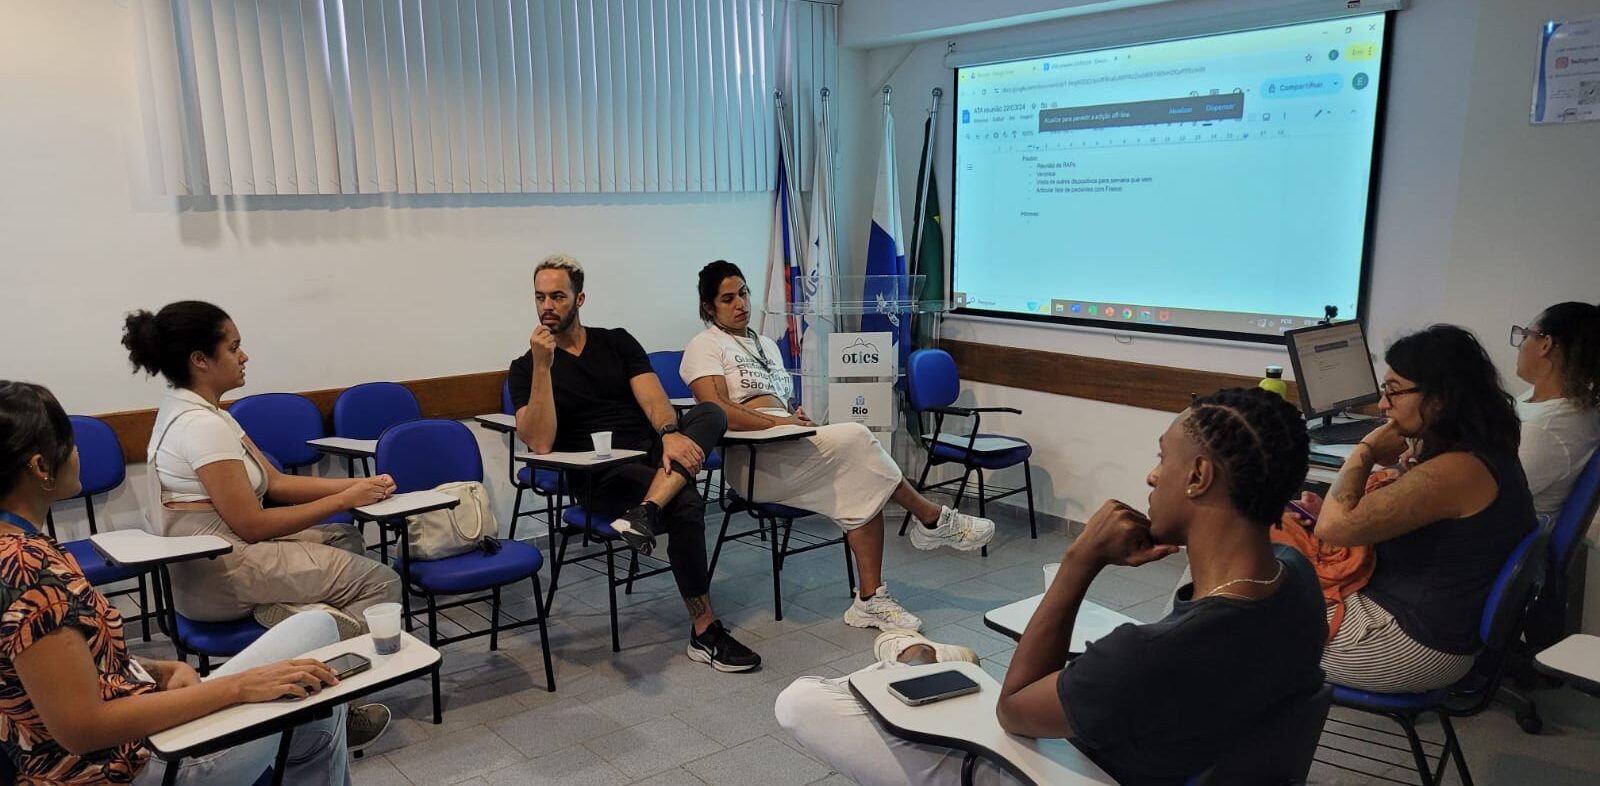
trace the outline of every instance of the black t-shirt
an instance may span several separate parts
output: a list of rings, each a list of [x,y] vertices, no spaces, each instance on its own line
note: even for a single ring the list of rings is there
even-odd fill
[[[1173,612],[1155,624],[1122,626],[1092,644],[1059,675],[1058,691],[1076,736],[1073,742],[1123,785],[1178,784],[1213,765],[1282,707],[1285,700],[1316,690],[1325,679],[1319,663],[1327,630],[1321,587],[1312,566],[1295,550],[1277,545],[1276,558],[1285,565],[1285,581],[1271,597],[1253,602],[1218,596],[1192,601],[1192,585],[1179,589]]]
[[[625,330],[586,327],[586,340],[582,354],[577,356],[558,348],[554,354],[551,373],[557,428],[553,449],[557,451],[580,451],[593,449],[592,433],[611,430],[613,447],[650,451],[659,437],[637,401],[629,383],[634,376],[654,372],[644,348]],[[530,396],[533,362],[530,350],[511,363],[508,382],[514,411],[526,405]]]
[[[1361,592],[1394,616],[1401,630],[1421,645],[1447,653],[1470,655],[1480,650],[1479,623],[1493,583],[1518,542],[1533,528],[1536,520],[1529,486],[1517,455],[1492,451],[1472,451],[1493,476],[1498,486],[1497,496],[1485,510],[1466,518],[1441,520],[1376,545],[1375,571]]]

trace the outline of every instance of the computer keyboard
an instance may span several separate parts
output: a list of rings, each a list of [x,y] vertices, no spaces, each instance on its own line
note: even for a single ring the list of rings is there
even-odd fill
[[[1308,435],[1312,441],[1325,444],[1351,444],[1359,442],[1362,438],[1385,422],[1385,418],[1371,418],[1316,426],[1308,429]]]

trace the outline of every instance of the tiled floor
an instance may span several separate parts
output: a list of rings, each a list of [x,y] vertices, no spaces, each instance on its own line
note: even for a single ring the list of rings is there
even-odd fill
[[[431,725],[428,683],[423,679],[376,696],[395,710],[394,727],[354,769],[359,784],[520,784],[694,786],[850,783],[802,751],[778,726],[771,711],[776,694],[799,674],[842,675],[868,664],[875,631],[849,628],[840,619],[849,597],[838,547],[793,557],[783,570],[784,621],[773,621],[769,556],[754,546],[735,544],[725,547],[712,590],[717,610],[739,638],[762,654],[766,665],[752,674],[721,674],[685,658],[686,616],[669,575],[642,582],[632,596],[620,596],[623,652],[610,652],[605,584],[580,569],[564,571],[550,630],[559,693],[546,692],[536,629],[502,637],[500,651],[488,652],[485,638],[444,648],[445,717],[442,726]],[[945,551],[921,553],[890,532],[885,572],[891,591],[924,620],[928,636],[974,647],[999,678],[1015,645],[982,625],[983,611],[1041,591],[1041,564],[1058,561],[1070,537],[1064,524],[1042,520],[1039,541],[1029,541],[1025,520],[1006,515],[989,557]],[[1539,736],[1523,735],[1502,707],[1457,723],[1476,781],[1483,784],[1600,784],[1600,701],[1565,688],[1539,692],[1547,729]],[[1143,620],[1156,619],[1182,567],[1181,556],[1137,569],[1111,568],[1090,590],[1089,598]],[[1311,773],[1314,784],[1386,783],[1318,763]],[[1325,750],[1320,756],[1412,783],[1404,770]],[[1328,736],[1324,740],[1365,755],[1382,755],[1381,749]],[[532,611],[528,589],[517,590],[513,611]],[[1424,737],[1441,738],[1434,724],[1423,729]],[[1389,753],[1390,761],[1404,762],[1405,754]],[[721,518],[707,524],[713,536]]]

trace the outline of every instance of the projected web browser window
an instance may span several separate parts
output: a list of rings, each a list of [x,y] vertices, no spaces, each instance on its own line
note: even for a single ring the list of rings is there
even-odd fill
[[[1314,324],[1332,304],[1342,320],[1359,317],[1387,18],[1381,14],[957,69],[952,296],[967,312],[1277,341],[1287,329]]]

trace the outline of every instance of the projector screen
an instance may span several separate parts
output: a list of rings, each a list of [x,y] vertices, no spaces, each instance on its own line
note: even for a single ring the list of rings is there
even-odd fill
[[[1333,304],[1340,319],[1362,319],[1386,45],[1387,16],[1377,14],[957,69],[952,298],[958,312],[1094,326],[1281,343],[1283,330],[1316,323]]]

